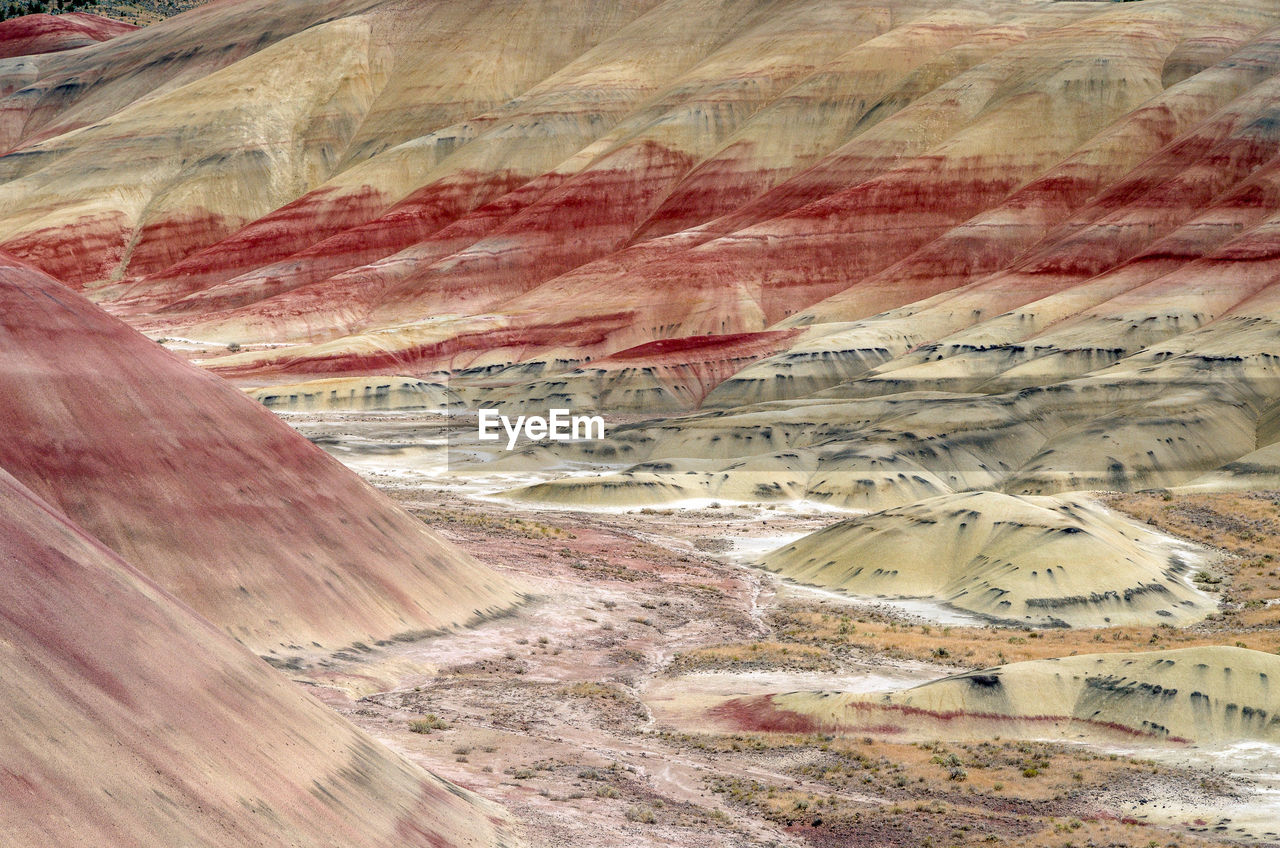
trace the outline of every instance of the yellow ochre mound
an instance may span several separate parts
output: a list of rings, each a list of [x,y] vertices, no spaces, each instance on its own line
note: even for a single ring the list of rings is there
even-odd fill
[[[1280,657],[1247,649],[1214,646],[1138,653],[1098,654],[1021,662],[952,676],[904,691],[878,695],[823,693],[789,693],[771,698],[772,709],[793,713],[826,727],[855,731],[873,728],[942,733],[958,737],[996,733],[1011,736],[1052,737],[1140,736],[1171,741],[1218,742],[1248,739],[1280,741]]]
[[[1193,554],[1184,544],[1110,512],[1084,498],[1014,496],[986,491],[941,496],[839,522],[766,555],[760,565],[794,580],[859,595],[925,598],[988,617],[1038,626],[1079,626],[1185,624],[1202,619],[1216,608],[1213,600],[1190,586],[1184,577]]]

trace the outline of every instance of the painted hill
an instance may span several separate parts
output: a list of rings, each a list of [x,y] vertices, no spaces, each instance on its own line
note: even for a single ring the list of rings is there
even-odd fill
[[[0,441],[0,467],[205,617],[258,652],[289,646],[336,648],[404,633],[457,625],[511,606],[518,598],[503,578],[441,541],[424,526],[234,387],[184,362],[44,274],[10,258],[0,257],[0,420],[6,437]]]
[[[1012,0],[650,0],[604,5],[571,0],[402,4],[384,0],[250,0],[205,5],[121,39],[0,66],[0,246],[154,335],[278,345],[215,358],[207,367],[255,385],[388,374],[447,384],[467,400],[529,405],[553,396],[610,412],[729,411],[690,426],[741,449],[716,466],[687,467],[679,438],[660,427],[609,445],[606,454],[649,464],[624,476],[538,495],[592,500],[751,495],[761,486],[838,504],[877,509],[971,488],[1037,494],[1076,489],[1231,485],[1280,472],[1262,416],[1278,401],[1275,238],[1280,204],[1280,11],[1268,0],[1029,4]],[[741,426],[771,416],[781,425],[746,445]],[[833,427],[804,427],[821,402]]]
[[[415,767],[361,733],[225,636],[4,472],[0,470],[0,696],[5,706],[0,732],[0,830],[13,848],[44,846],[147,848],[158,845],[353,848],[509,846],[516,844],[504,815],[490,804]]]
[[[0,21],[0,59],[62,51],[96,44],[135,30],[133,25],[98,15],[81,12],[66,14],[34,14]]]
[[[1036,737],[1144,737],[1157,740],[1211,742],[1249,739],[1280,740],[1280,700],[1272,683],[1280,673],[1280,658],[1260,652],[1228,647],[1201,647],[1165,651],[1089,655],[1024,662],[957,675],[904,691],[882,695],[845,695],[837,693],[791,693],[719,706],[721,717],[749,727],[785,721],[847,732],[905,732],[956,737],[1011,736]]]
[[[1200,620],[1217,608],[1216,601],[1188,585],[1189,553],[1173,540],[1082,498],[1022,497],[983,492],[943,496],[837,523],[764,556],[762,566],[797,581],[866,596],[925,598],[996,619],[1035,626],[1060,625],[1080,626],[1186,624]]]

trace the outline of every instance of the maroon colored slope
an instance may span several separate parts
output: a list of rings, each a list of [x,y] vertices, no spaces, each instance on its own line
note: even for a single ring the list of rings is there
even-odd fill
[[[499,811],[407,763],[364,735],[234,643],[0,469],[0,698],[5,706],[0,728],[0,833],[7,848],[114,846],[119,848],[256,846],[260,848],[383,848],[508,845]]]
[[[182,361],[42,273],[0,255],[0,458],[2,466],[110,547],[217,624],[256,649],[316,642],[330,648],[361,640],[458,624],[510,605],[516,599],[502,579],[435,537],[422,525],[238,390]]]
[[[138,29],[134,25],[96,15],[78,12],[62,15],[36,14],[0,21],[0,58],[7,58],[56,52],[92,45]]]

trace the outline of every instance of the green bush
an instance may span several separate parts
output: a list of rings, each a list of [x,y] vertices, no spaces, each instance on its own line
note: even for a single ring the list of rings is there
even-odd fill
[[[35,13],[55,13],[76,11],[90,9],[98,6],[100,0],[17,0],[0,6],[0,19],[5,20]]]
[[[441,730],[448,729],[448,724],[435,715],[430,713],[419,719],[409,721],[409,728],[411,732],[422,734],[428,734],[435,730]]]

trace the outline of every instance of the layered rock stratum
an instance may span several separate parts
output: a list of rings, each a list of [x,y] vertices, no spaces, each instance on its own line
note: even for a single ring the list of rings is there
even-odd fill
[[[721,719],[746,727],[793,726],[857,732],[932,734],[977,738],[991,735],[1104,739],[1124,738],[1207,743],[1244,739],[1274,741],[1280,737],[1280,702],[1272,684],[1280,669],[1280,658],[1266,653],[1231,647],[1200,647],[1163,651],[1099,654],[1029,661],[959,674],[907,690],[881,695],[799,692],[732,701],[714,709]]]
[[[284,656],[454,627],[510,608],[521,596],[503,578],[450,546],[264,409],[411,408],[485,404],[538,413],[549,404],[636,416],[600,440],[482,457],[482,472],[601,467],[506,493],[531,504],[637,505],[688,500],[801,501],[870,512],[776,552],[766,563],[797,579],[861,595],[922,597],[1025,625],[1190,624],[1211,611],[1164,539],[1076,499],[1044,496],[1082,489],[1198,491],[1278,485],[1280,472],[1280,8],[1271,0],[1092,2],[1037,0],[450,0],[223,0],[137,31],[90,16],[32,17],[0,25],[0,656],[1,825],[16,844],[502,845],[511,842],[498,811],[401,761],[295,690],[247,651]],[[1277,741],[1276,657],[1227,647],[1157,653],[1080,656],[985,669],[883,697],[804,692],[728,703],[717,718],[752,729]],[[200,370],[146,337],[220,349]]]
[[[219,374],[258,384],[386,374],[444,384],[469,401],[522,405],[552,401],[622,413],[726,412],[677,426],[720,437],[709,454],[734,461],[690,468],[661,427],[599,454],[655,464],[590,488],[575,480],[571,498],[645,503],[655,497],[739,497],[767,484],[791,495],[873,510],[970,488],[1033,495],[1073,489],[1248,485],[1279,470],[1269,418],[1276,401],[1275,240],[1280,12],[1264,0],[1070,3],[791,0],[457,3],[251,1],[209,5],[103,44],[0,63],[0,246],[151,334],[253,348],[204,363]]]

